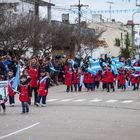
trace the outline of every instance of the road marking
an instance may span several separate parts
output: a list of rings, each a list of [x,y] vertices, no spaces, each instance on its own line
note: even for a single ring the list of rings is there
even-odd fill
[[[59,102],[67,102],[73,100],[71,99],[64,99]]]
[[[96,98],[92,100],[89,101],[92,102],[99,102],[103,100]]]
[[[57,99],[51,99],[47,100],[47,102],[51,102],[59,100]]]
[[[27,130],[40,124],[40,122],[36,123],[27,127],[24,128],[16,131],[3,136],[0,136],[0,140],[1,139],[14,135],[26,130]]]
[[[82,102],[86,100],[87,99],[76,99],[78,100],[74,100],[74,102]]]
[[[109,103],[114,103],[119,101],[117,100],[109,100],[105,102]]]
[[[122,103],[132,103],[134,101],[130,100],[124,100],[126,101],[122,101]]]

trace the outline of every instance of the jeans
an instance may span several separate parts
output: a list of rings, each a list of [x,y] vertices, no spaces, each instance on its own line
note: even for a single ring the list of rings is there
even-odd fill
[[[38,95],[37,103],[38,102],[39,104],[42,98],[42,104],[46,104],[46,96],[44,96]]]
[[[21,103],[22,105],[22,112],[24,113],[29,112],[29,106],[28,102],[23,102]]]
[[[32,98],[32,93],[34,90],[34,104],[38,103],[37,102],[38,95],[37,88],[38,87],[31,87],[31,95],[30,95]]]
[[[110,92],[110,87],[113,91],[114,92],[115,91],[114,84],[113,82],[109,82],[107,85],[107,92]]]

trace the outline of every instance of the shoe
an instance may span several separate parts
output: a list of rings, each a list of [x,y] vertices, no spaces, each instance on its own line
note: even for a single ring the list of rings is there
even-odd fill
[[[38,103],[34,104],[38,107],[40,106],[40,103]]]
[[[42,107],[46,107],[46,105],[44,104],[41,105]]]

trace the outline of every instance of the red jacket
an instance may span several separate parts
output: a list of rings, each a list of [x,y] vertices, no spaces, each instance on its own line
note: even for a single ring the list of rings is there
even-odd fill
[[[136,82],[136,76],[135,78],[132,74],[130,80],[132,84],[135,84]]]
[[[30,80],[31,78],[30,82],[30,86],[33,87],[37,87],[38,85],[38,79],[39,67],[37,65],[37,68],[33,68],[33,66],[30,66],[29,70]]]
[[[107,83],[107,77],[106,72],[102,72],[102,81],[101,79],[102,83]]]
[[[20,84],[20,91],[19,100],[22,102],[29,102],[29,89],[28,91],[29,84],[24,85]]]
[[[125,85],[126,81],[126,76],[124,74],[120,74],[120,83],[121,87],[123,85]]]
[[[107,71],[107,82],[109,83],[112,82],[110,83],[114,82],[114,76],[112,72],[111,71]]]
[[[100,81],[100,77],[99,73],[96,73],[95,77],[95,81]]]
[[[90,74],[91,73],[85,72],[84,73],[84,83],[87,84],[91,83]]]
[[[14,77],[10,80],[9,79],[8,86],[8,95],[10,96],[14,96],[15,94],[15,93],[12,88]]]
[[[46,83],[47,77],[46,75],[45,77],[40,79],[40,83],[38,91],[38,94],[42,96],[46,96],[48,93],[48,88],[46,88],[47,86],[47,81]]]
[[[67,72],[65,78],[66,82],[65,80],[65,83],[67,86],[72,86],[73,80],[73,72]]]

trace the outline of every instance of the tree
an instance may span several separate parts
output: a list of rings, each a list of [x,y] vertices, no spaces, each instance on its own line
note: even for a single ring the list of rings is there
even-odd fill
[[[119,38],[115,38],[115,46],[120,47],[121,43]]]
[[[125,57],[126,58],[130,58],[132,54],[133,55],[134,54],[134,50],[131,46],[130,44],[131,44],[130,38],[128,32],[125,36],[125,45],[126,47],[121,49],[121,56]]]

